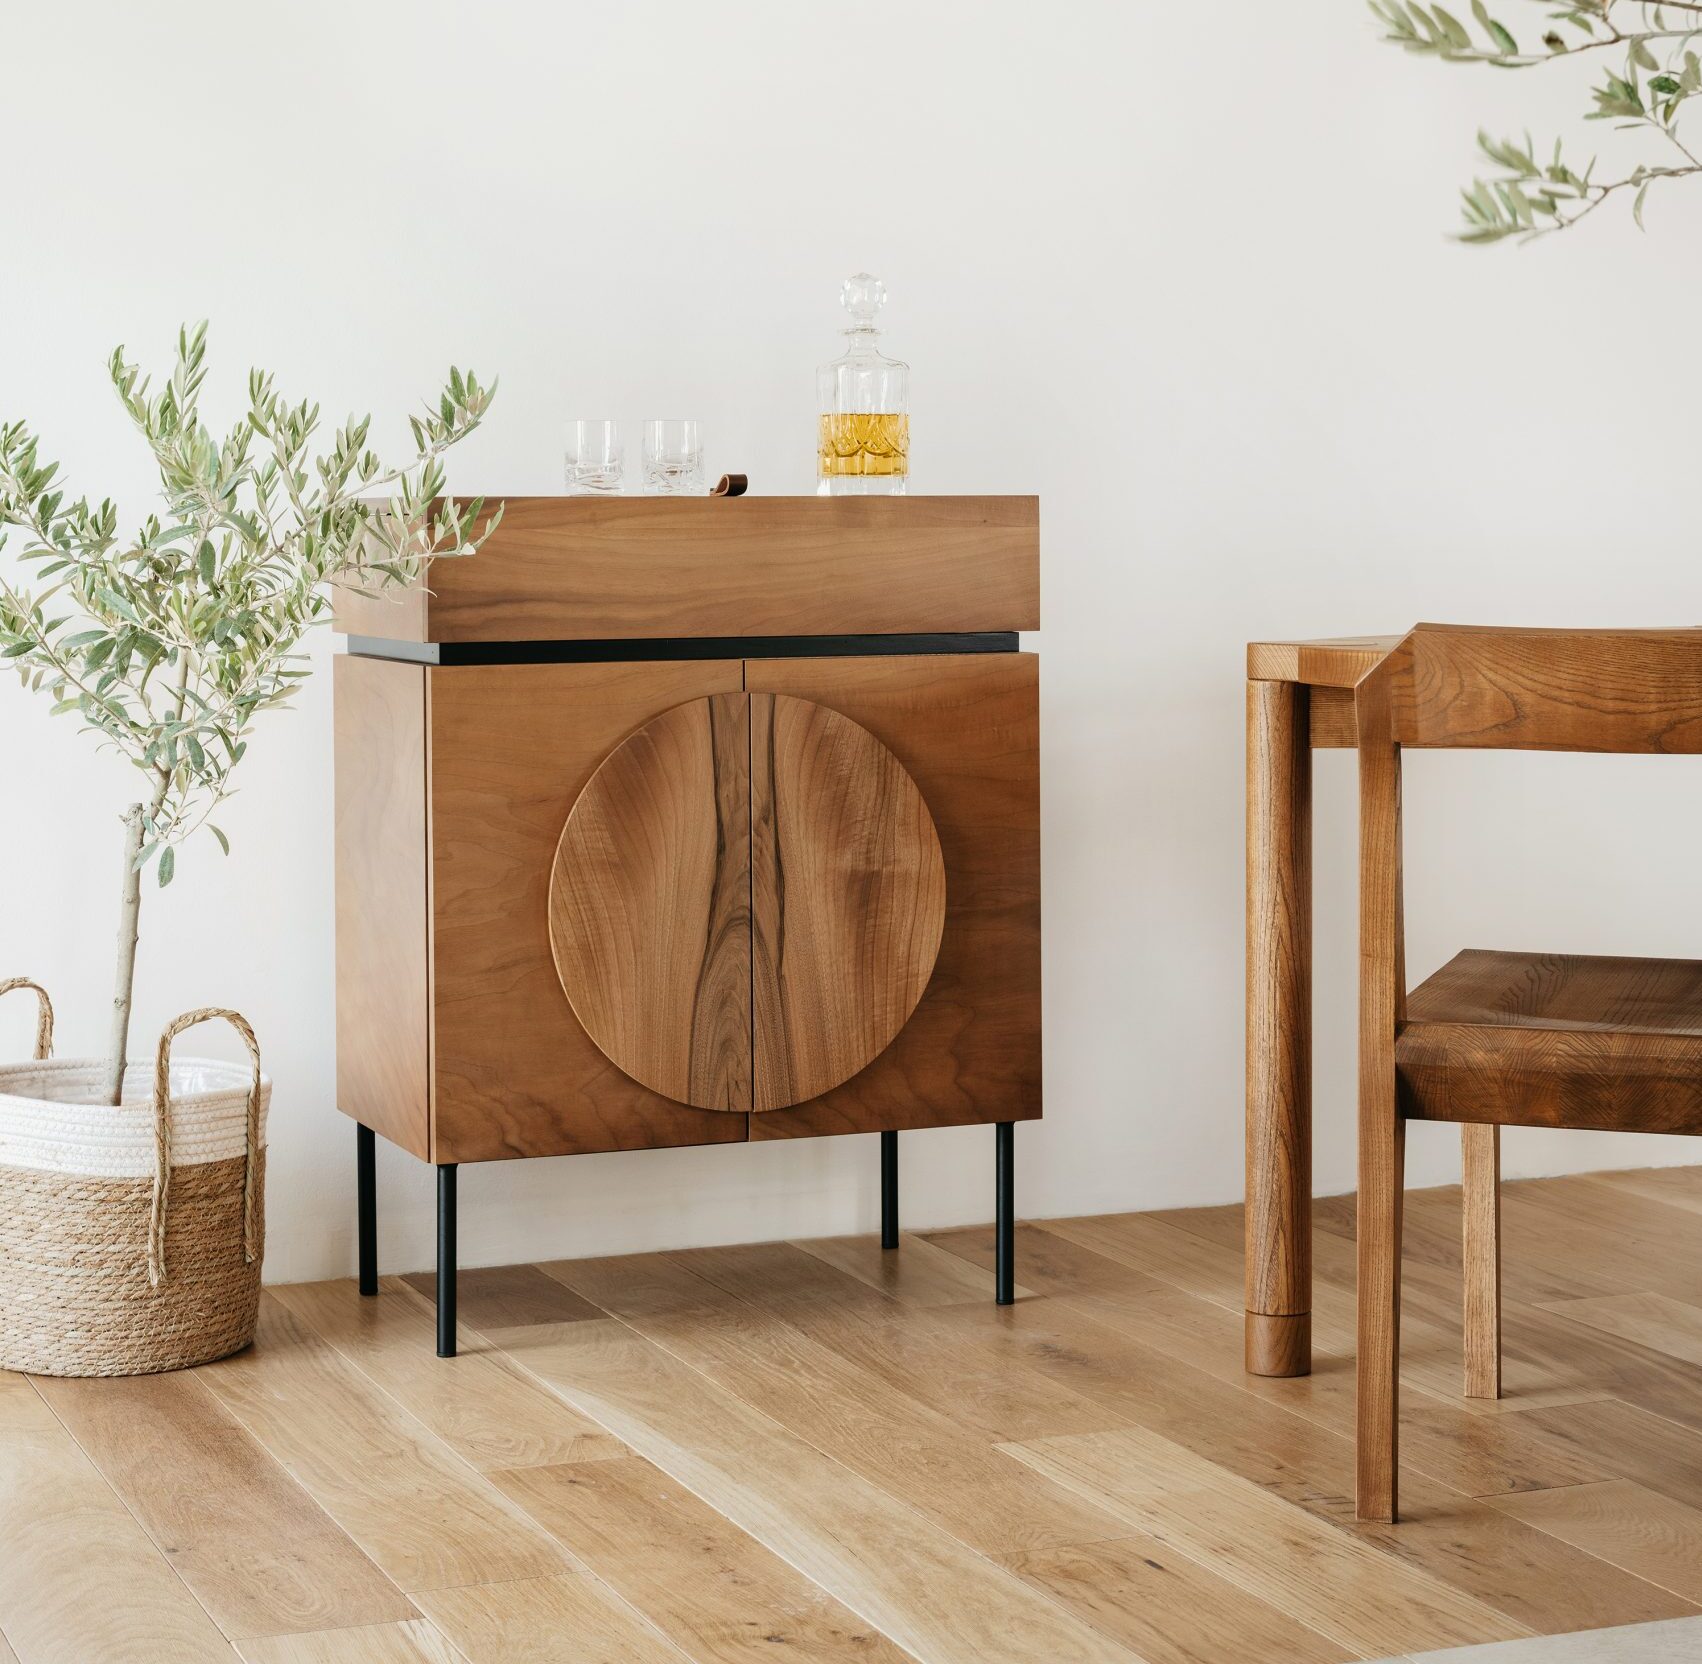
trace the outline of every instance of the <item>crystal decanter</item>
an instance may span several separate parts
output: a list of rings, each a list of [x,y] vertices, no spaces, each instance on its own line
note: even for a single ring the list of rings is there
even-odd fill
[[[843,356],[820,367],[817,373],[819,420],[818,455],[818,494],[904,494],[909,470],[908,365],[879,352],[874,319],[887,298],[884,283],[867,273],[857,273],[843,281],[841,301],[853,322],[844,332],[849,346]]]

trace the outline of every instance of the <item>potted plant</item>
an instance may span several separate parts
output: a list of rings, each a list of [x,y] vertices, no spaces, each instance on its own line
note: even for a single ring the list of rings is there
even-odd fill
[[[185,1012],[161,1036],[150,1072],[129,1064],[129,1032],[143,874],[171,883],[180,844],[202,826],[229,853],[227,837],[210,818],[229,794],[256,718],[286,705],[304,675],[300,640],[329,611],[332,584],[373,592],[415,581],[430,560],[474,553],[500,517],[444,498],[442,454],[477,428],[496,390],[453,368],[436,406],[411,422],[415,453],[402,467],[385,467],[366,445],[370,418],[351,420],[319,451],[319,407],[283,399],[269,374],[250,372],[247,413],[222,437],[204,426],[199,412],[207,326],[181,331],[174,371],[156,393],[119,348],[110,358],[111,383],[157,462],[164,510],[122,538],[112,502],[68,501],[25,423],[0,426],[0,554],[6,528],[16,528],[31,581],[0,564],[0,657],[139,772],[142,788],[123,817],[119,931],[108,1049],[104,1059],[50,1060],[52,1011],[43,992],[35,1061],[0,1069],[0,1367],[58,1374],[139,1373],[205,1361],[245,1346],[253,1336],[262,1250],[265,1081],[251,1028],[234,1011]],[[246,1041],[249,1067],[169,1056],[174,1034],[212,1016],[230,1019]]]

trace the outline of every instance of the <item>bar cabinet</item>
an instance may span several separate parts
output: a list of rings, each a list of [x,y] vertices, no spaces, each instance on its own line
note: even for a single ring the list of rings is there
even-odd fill
[[[1016,635],[1038,627],[1038,504],[1032,497],[510,499],[501,525],[475,558],[442,562],[400,599],[340,597],[336,621],[348,648],[335,662],[338,1106],[356,1121],[361,1291],[376,1292],[375,1134],[438,1168],[438,1353],[455,1347],[455,1179],[459,1163],[875,1131],[881,1135],[883,1246],[897,1247],[897,1133],[912,1128],[991,1124],[996,1128],[997,1299],[1013,1297],[1013,1123],[1041,1114],[1038,662]]]

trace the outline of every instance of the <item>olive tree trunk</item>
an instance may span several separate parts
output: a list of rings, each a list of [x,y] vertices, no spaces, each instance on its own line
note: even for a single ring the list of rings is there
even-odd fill
[[[144,807],[139,803],[132,805],[124,816],[124,857],[120,920],[118,929],[116,973],[107,1058],[106,1102],[115,1106],[121,1102],[132,1002],[132,992],[139,933],[141,878],[139,862],[144,836]]]

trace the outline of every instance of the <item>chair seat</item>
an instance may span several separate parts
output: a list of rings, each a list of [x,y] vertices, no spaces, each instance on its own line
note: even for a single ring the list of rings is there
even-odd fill
[[[1435,1120],[1659,1132],[1702,1133],[1702,961],[1467,950],[1461,953],[1410,993],[1395,1051],[1401,1108],[1409,1116]]]

